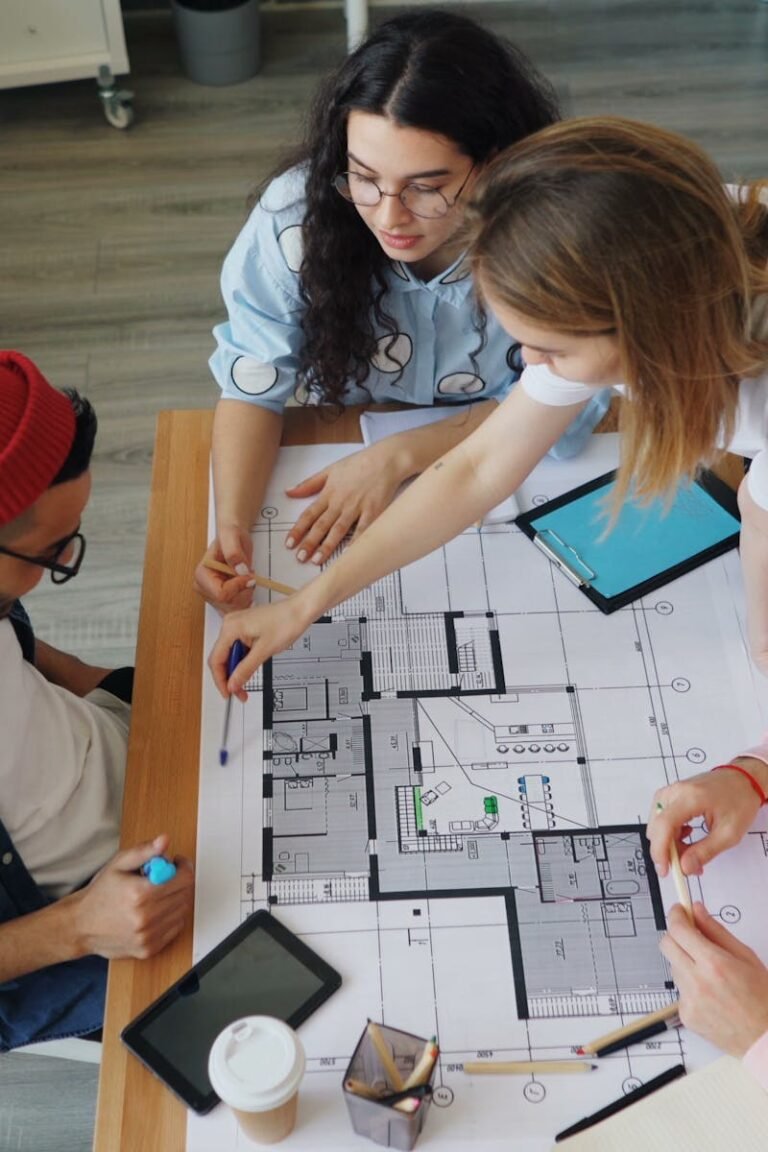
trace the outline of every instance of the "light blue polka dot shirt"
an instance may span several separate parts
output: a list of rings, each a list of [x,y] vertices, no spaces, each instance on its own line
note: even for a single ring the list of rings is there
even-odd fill
[[[298,387],[298,373],[303,334],[299,271],[302,259],[302,223],[305,211],[303,169],[291,169],[272,182],[253,211],[224,262],[220,283],[229,318],[213,330],[218,345],[209,363],[224,397],[255,403],[280,414],[291,397],[306,402]],[[396,325],[396,336],[382,329],[364,388],[350,382],[344,397],[346,404],[399,401],[421,406],[504,398],[521,375],[518,347],[492,316],[488,314],[485,343],[481,348],[468,262],[461,256],[452,266],[428,282],[418,279],[404,262],[392,261],[386,272],[388,291],[384,306]],[[578,418],[557,446],[559,457],[577,453],[607,406],[608,396],[596,398]]]

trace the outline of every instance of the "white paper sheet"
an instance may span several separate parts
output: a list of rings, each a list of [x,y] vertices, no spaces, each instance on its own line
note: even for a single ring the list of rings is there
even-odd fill
[[[217,764],[223,705],[204,671],[195,940],[195,957],[203,955],[255,908],[267,906],[341,972],[344,985],[300,1030],[309,1057],[296,1129],[284,1146],[288,1152],[341,1152],[372,1147],[351,1131],[339,1085],[367,1016],[441,1041],[436,1097],[418,1147],[544,1152],[556,1132],[682,1059],[693,1068],[711,1061],[715,1052],[691,1034],[673,1032],[603,1061],[598,1072],[578,1077],[466,1077],[461,1063],[474,1058],[564,1058],[578,1045],[674,997],[657,945],[662,910],[676,901],[673,884],[664,881],[658,900],[640,834],[656,787],[719,763],[756,740],[767,712],[765,683],[753,674],[743,645],[738,568],[731,556],[715,561],[608,618],[603,616],[514,527],[470,529],[450,544],[342,605],[271,666],[254,680],[248,705],[233,704],[229,764]],[[743,844],[712,864],[691,891],[768,960],[764,894],[768,873],[768,832],[764,816]],[[255,536],[256,570],[294,586],[313,576],[282,544],[298,510],[283,490],[351,448],[283,449]],[[615,464],[616,437],[599,436],[576,463],[543,462],[520,491],[525,508],[598,475]],[[188,1152],[222,1152],[246,1146],[225,1108],[188,1122]],[[212,611],[206,621],[206,651],[219,625]]]
[[[727,1148],[745,1152],[764,1152],[768,1130],[768,1096],[739,1061],[729,1057],[723,1057],[698,1072],[679,1080],[611,1118],[555,1146],[551,1152],[646,1152],[650,1149],[668,1149],[677,1152],[724,1152]]]

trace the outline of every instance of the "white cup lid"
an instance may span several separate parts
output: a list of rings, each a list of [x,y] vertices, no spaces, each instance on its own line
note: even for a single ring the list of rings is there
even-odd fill
[[[229,1106],[245,1112],[259,1112],[277,1108],[291,1098],[297,1090],[304,1072],[305,1058],[303,1047],[296,1033],[282,1021],[268,1016],[253,1016],[234,1021],[218,1036],[211,1049],[208,1066],[209,1077],[216,1094]]]

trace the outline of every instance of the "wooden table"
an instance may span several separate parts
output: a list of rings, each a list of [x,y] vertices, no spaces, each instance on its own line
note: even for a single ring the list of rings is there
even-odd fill
[[[137,669],[121,838],[124,848],[151,838],[161,830],[170,833],[173,852],[194,858],[196,849],[202,652],[204,605],[192,590],[192,572],[206,545],[211,411],[172,411],[159,416],[154,461],[136,664]],[[114,961],[110,965],[94,1150],[105,1152],[184,1152],[186,1132],[186,1109],[120,1044],[121,1029],[187,969],[192,961],[192,924],[172,945],[149,961]],[[288,409],[283,444],[359,442],[359,408],[350,408],[337,419],[330,419],[317,409]],[[740,460],[730,457],[721,472],[734,484],[741,475]]]
[[[133,714],[128,756],[121,840],[123,848],[150,839],[162,830],[170,833],[172,852],[194,858],[196,849],[203,633],[204,605],[192,588],[192,573],[207,544],[208,480],[212,411],[166,411],[159,416],[155,449],[137,651]],[[184,1152],[186,1136],[186,1109],[120,1044],[121,1029],[188,968],[192,961],[192,924],[173,944],[149,961],[120,960],[110,963],[94,1150],[105,1152]],[[287,410],[283,444],[338,443],[360,441],[359,408],[351,408],[334,420],[314,409],[296,408]]]

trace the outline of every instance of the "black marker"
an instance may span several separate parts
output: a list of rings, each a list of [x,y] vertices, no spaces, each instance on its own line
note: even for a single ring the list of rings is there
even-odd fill
[[[680,1063],[668,1069],[663,1073],[628,1093],[620,1099],[612,1103],[557,1134],[555,1138],[555,1144],[560,1142],[599,1123],[677,1079],[685,1074],[685,1067]]]
[[[638,1044],[663,1033],[668,1030],[679,1028],[682,1024],[678,1015],[666,1020],[659,1021],[647,1027],[625,1036],[596,1050],[593,1055],[599,1057],[606,1056]]]

